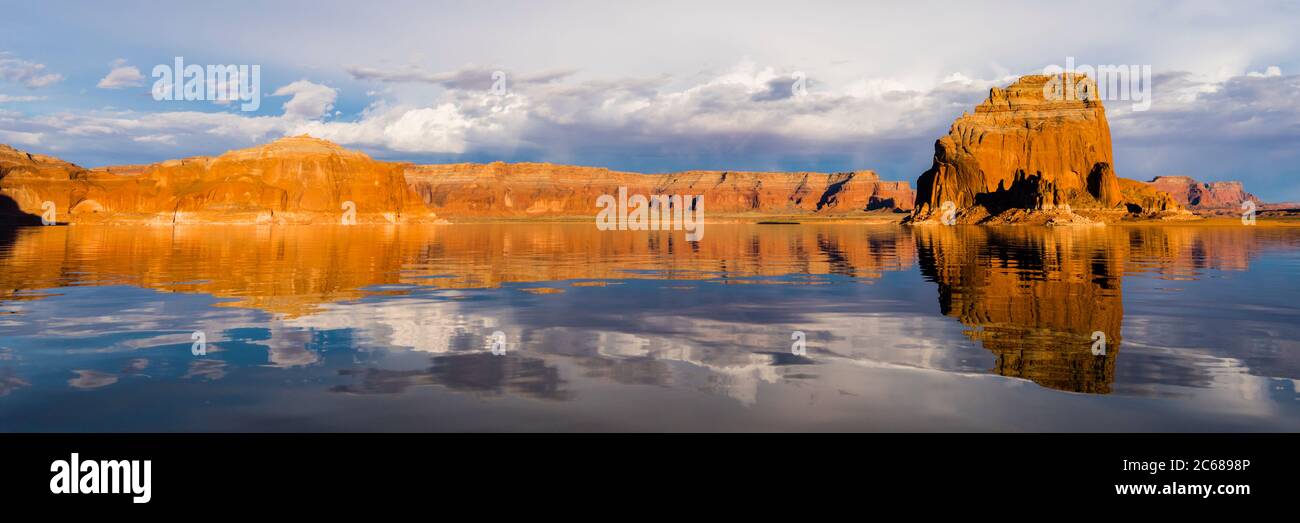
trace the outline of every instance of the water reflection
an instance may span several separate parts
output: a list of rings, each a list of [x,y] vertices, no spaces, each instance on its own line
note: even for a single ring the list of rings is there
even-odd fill
[[[1043,228],[926,227],[915,230],[921,273],[938,285],[941,311],[972,328],[963,333],[997,356],[993,372],[1006,376],[1026,378],[1047,387],[1077,392],[1107,393],[1114,378],[1116,359],[1121,351],[1123,312],[1122,279],[1129,243],[1125,242],[1126,231],[1115,227],[1074,229]],[[1103,333],[1106,344],[1103,356],[1093,355],[1094,332]]]
[[[543,399],[561,400],[569,398],[570,393],[562,388],[563,382],[557,370],[538,358],[504,357],[481,353],[431,359],[431,366],[425,369],[397,370],[373,368],[347,369],[339,373],[352,379],[349,384],[334,387],[332,391],[365,394],[389,394],[402,393],[413,387],[439,385],[452,389],[490,395],[514,394]]]
[[[640,426],[720,430],[805,427],[811,417],[828,426],[961,430],[1021,413],[1077,401],[1023,390],[1011,394],[986,380],[991,375],[1026,380],[1050,390],[1177,401],[1154,408],[1162,426],[1193,421],[1231,428],[1296,427],[1300,329],[1291,276],[1300,264],[1300,230],[1278,228],[1140,227],[1057,228],[915,227],[836,225],[715,225],[707,241],[691,245],[672,233],[600,232],[588,224],[482,225],[417,227],[61,227],[16,229],[0,235],[0,416],[12,430],[85,428],[35,416],[36,409],[60,406],[81,411],[60,388],[119,403],[169,391],[175,402],[256,397],[261,412],[232,420],[229,406],[205,420],[154,419],[175,407],[169,404],[137,416],[133,429],[269,429],[249,421],[286,418],[289,429],[311,428],[323,420],[290,415],[271,400],[289,396],[336,416],[352,397],[385,402],[368,408],[385,413],[380,428],[450,429],[425,423],[428,413],[400,399],[423,393],[452,394],[483,400],[518,398],[544,402],[524,409],[573,421],[546,428],[573,428],[596,419]],[[1074,421],[1043,417],[1028,428],[1048,430],[1129,413],[1100,407]],[[515,409],[510,416],[479,413],[478,428],[523,428]],[[696,412],[663,413],[645,405],[649,398],[687,401]],[[499,330],[511,341],[505,357],[488,353],[484,339]],[[206,331],[209,356],[190,355],[190,332]],[[792,331],[807,334],[808,355],[790,354]],[[1094,331],[1107,335],[1106,355],[1092,355]],[[959,403],[997,398],[1001,403],[954,410]],[[713,406],[700,398],[728,398],[734,407]]]

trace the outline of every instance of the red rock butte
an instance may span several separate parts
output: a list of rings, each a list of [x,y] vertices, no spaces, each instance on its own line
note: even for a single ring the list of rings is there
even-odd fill
[[[1005,88],[992,88],[988,98],[975,108],[974,114],[964,114],[952,124],[949,134],[936,141],[932,167],[918,178],[916,206],[908,222],[923,223],[942,220],[945,202],[952,202],[958,223],[1087,223],[1117,221],[1121,219],[1186,217],[1186,213],[1172,197],[1137,181],[1117,177],[1114,171],[1110,130],[1094,81],[1085,76],[1065,74],[1059,76],[1027,75]],[[1077,96],[1065,96],[1063,86],[1071,82],[1078,86]]]

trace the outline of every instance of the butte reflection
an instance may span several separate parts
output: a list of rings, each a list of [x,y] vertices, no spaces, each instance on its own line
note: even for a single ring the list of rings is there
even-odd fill
[[[939,301],[942,313],[972,327],[964,333],[996,356],[994,373],[1028,379],[1047,387],[1075,392],[1108,393],[1114,378],[1116,358],[1120,351],[1123,308],[1121,289],[1125,244],[1107,240],[1111,231],[1103,228],[957,227],[918,227],[914,231],[922,274],[939,285]],[[1104,355],[1093,355],[1093,332],[1104,333],[1107,346]]]
[[[1026,379],[1043,386],[1064,391],[1105,394],[1111,392],[1122,347],[1123,302],[1122,281],[1126,273],[1155,272],[1160,279],[1197,279],[1202,269],[1245,270],[1259,243],[1254,231],[1226,228],[1165,227],[955,227],[913,227],[919,266],[924,277],[937,284],[941,312],[971,327],[963,333],[996,357],[993,373]],[[1105,334],[1105,355],[1093,355],[1095,332]]]

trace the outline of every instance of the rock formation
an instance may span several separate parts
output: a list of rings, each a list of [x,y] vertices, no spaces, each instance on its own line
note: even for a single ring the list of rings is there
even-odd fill
[[[302,135],[212,157],[196,157],[145,165],[113,166],[88,170],[52,157],[28,154],[6,146],[0,147],[0,220],[38,223],[44,201],[54,202],[60,223],[340,223],[346,202],[353,202],[357,223],[396,223],[431,221],[440,214],[458,218],[548,218],[596,216],[596,198],[626,187],[629,194],[703,196],[710,215],[749,218],[809,215],[845,217],[876,211],[884,213],[910,210],[915,197],[907,182],[882,182],[874,172],[812,173],[693,171],[668,174],[644,174],[541,163],[416,165],[379,161],[324,140]]]
[[[262,146],[228,152],[216,157],[196,157],[143,166],[113,167],[89,171],[65,162],[6,149],[0,175],[0,193],[13,200],[19,214],[39,216],[42,203],[51,200],[58,210],[59,221],[168,224],[177,223],[339,223],[352,206],[357,223],[395,223],[433,220],[433,215],[407,185],[401,164],[377,161],[324,140],[301,136],[281,139]]]
[[[1252,201],[1258,205],[1262,203],[1257,197],[1245,191],[1241,182],[1231,181],[1203,183],[1186,176],[1157,176],[1146,184],[1169,194],[1180,204],[1192,210],[1230,210],[1235,212],[1239,210],[1243,202]]]
[[[408,182],[430,207],[442,217],[545,217],[590,216],[595,213],[594,202],[603,194],[617,195],[620,187],[626,187],[629,194],[703,195],[707,212],[713,215],[743,216],[782,215],[852,215],[870,211],[909,210],[914,196],[907,182],[882,182],[872,170],[842,173],[689,171],[669,174],[645,174],[611,171],[607,169],[536,163],[496,163],[486,164],[411,165],[406,172]]]
[[[1179,219],[1185,218],[1190,215],[1170,194],[1153,188],[1141,182],[1125,178],[1119,178],[1124,204],[1129,212],[1136,216],[1147,215],[1145,216]]]
[[[49,156],[26,153],[0,143],[0,220],[24,223],[40,223],[40,216],[43,212],[42,205],[46,200],[54,202],[57,209],[69,209],[69,199],[76,185],[90,176],[89,172],[78,166]]]
[[[908,221],[915,223],[940,221],[946,202],[952,202],[959,223],[1086,223],[1118,220],[1127,217],[1162,217],[1185,214],[1174,200],[1144,185],[1118,178],[1114,172],[1110,133],[1102,102],[1095,97],[1096,85],[1088,77],[1068,74],[1059,76],[1027,75],[1006,88],[992,88],[988,99],[953,123],[949,134],[936,141],[933,166],[918,178],[916,206]],[[1078,96],[1065,96],[1062,85],[1076,84]]]

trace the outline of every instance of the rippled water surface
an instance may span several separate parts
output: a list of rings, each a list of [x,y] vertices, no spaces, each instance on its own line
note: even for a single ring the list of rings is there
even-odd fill
[[[1300,430],[1300,228],[1119,225],[1076,229],[835,225],[709,225],[701,242],[686,242],[681,232],[602,232],[587,223],[368,227],[47,227],[0,229],[0,431],[630,430],[1141,431]],[[194,356],[195,332],[203,333],[206,354]],[[493,355],[491,339],[504,334],[504,355]],[[793,354],[800,332],[807,354]]]

